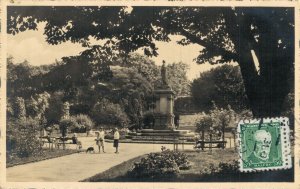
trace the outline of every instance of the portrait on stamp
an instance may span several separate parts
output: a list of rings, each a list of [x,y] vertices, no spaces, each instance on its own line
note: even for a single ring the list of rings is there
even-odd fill
[[[272,141],[271,133],[265,130],[257,130],[254,134],[254,138],[253,136],[254,142],[254,147],[253,151],[249,157],[248,158],[252,163],[256,163],[268,161],[271,161],[270,156],[269,158]]]

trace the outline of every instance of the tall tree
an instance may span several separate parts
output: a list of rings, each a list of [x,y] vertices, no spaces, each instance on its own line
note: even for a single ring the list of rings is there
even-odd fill
[[[189,95],[190,91],[190,83],[188,79],[187,78],[187,72],[189,68],[188,65],[182,62],[178,62],[176,63],[168,64],[166,67],[168,71],[167,72],[168,82],[170,86],[174,91],[175,92],[175,96],[184,96]]]
[[[135,68],[139,74],[140,74],[148,81],[153,84],[158,78],[158,77],[160,74],[159,68],[155,63],[155,62],[148,57],[140,54],[138,53],[130,53],[128,57],[121,57],[112,65],[118,65],[124,67]]]
[[[134,7],[130,8],[125,7],[16,7],[8,7],[8,22],[7,32],[13,34],[29,29],[34,30],[39,22],[46,22],[45,30],[46,40],[49,44],[58,44],[66,41],[77,42],[88,48],[82,55],[92,56],[107,59],[115,56],[104,56],[104,51],[120,54],[125,54],[143,48],[145,54],[151,56],[159,55],[154,41],[170,41],[169,34],[185,36],[178,43],[184,45],[195,43],[204,47],[196,59],[198,63],[210,62],[212,64],[230,62],[237,62],[240,66],[246,91],[254,116],[280,116],[283,101],[290,89],[288,80],[292,75],[294,66],[294,9],[287,7],[282,8],[276,7],[269,8],[225,7]],[[90,44],[91,37],[100,40],[107,40],[104,46]],[[255,65],[251,52],[255,52],[259,62],[259,71]]]
[[[22,96],[23,97],[28,97],[31,90],[28,86],[30,79],[33,75],[32,73],[33,67],[34,66],[30,66],[28,62],[26,61],[19,63],[15,63],[12,56],[7,59],[7,95],[10,97]]]
[[[200,77],[194,80],[191,85],[191,93],[196,106],[197,106],[203,110],[210,110],[213,106],[214,102],[218,107],[225,108],[229,105],[235,110],[239,112],[247,108],[248,108],[248,100],[245,91],[245,89],[239,67],[226,64],[225,65],[219,66],[208,71],[201,73]]]

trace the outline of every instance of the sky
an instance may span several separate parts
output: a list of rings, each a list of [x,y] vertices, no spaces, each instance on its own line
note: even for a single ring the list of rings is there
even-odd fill
[[[43,25],[41,24],[36,31],[27,31],[20,33],[16,35],[8,35],[7,41],[8,43],[8,55],[13,56],[15,62],[21,62],[27,60],[30,64],[35,66],[42,65],[50,64],[66,56],[73,56],[77,55],[85,49],[79,44],[75,44],[70,42],[66,42],[58,45],[50,45],[45,41],[45,37],[43,34]],[[192,44],[185,46],[178,45],[176,42],[182,36],[171,36],[171,42],[156,42],[158,49],[159,56],[150,58],[154,60],[157,65],[161,65],[163,60],[165,60],[167,64],[181,62],[188,64],[190,69],[188,70],[187,75],[188,79],[192,80],[199,77],[201,72],[206,71],[214,67],[208,63],[199,65],[194,60],[197,56],[202,47],[196,44]]]

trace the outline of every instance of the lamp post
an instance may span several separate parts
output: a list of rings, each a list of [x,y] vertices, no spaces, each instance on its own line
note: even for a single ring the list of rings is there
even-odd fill
[[[234,145],[235,148],[236,144],[236,128],[233,128],[231,131],[233,135]]]
[[[210,127],[209,130],[209,143],[210,141],[209,146],[209,153],[207,154],[212,155],[212,139],[213,127]]]

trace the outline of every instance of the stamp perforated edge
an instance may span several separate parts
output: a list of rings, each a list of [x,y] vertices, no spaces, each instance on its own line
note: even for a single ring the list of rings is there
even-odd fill
[[[244,120],[240,120],[239,124],[238,124],[236,136],[238,142],[239,164],[239,170],[242,172],[249,172],[266,171],[277,170],[288,169],[292,168],[291,151],[290,134],[289,123],[289,119],[286,117],[277,117],[273,118],[266,118],[258,119]],[[270,123],[272,122],[280,122],[281,127],[280,131],[280,135],[282,148],[282,158],[283,164],[282,166],[259,168],[243,168],[243,155],[241,147],[241,143],[240,132],[241,132],[240,128],[241,124],[250,123],[256,124],[263,123]]]

